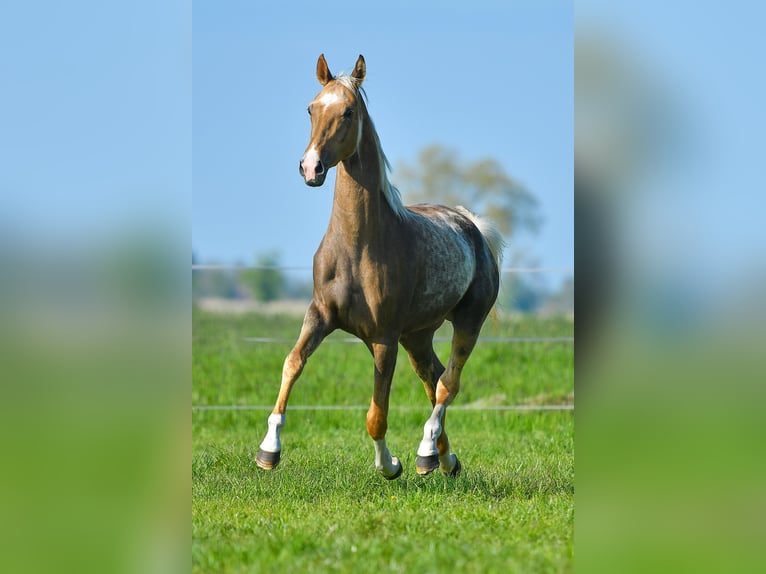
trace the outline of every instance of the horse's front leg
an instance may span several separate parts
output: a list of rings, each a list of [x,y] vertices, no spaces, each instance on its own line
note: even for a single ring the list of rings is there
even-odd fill
[[[373,343],[370,348],[374,358],[375,369],[374,376],[374,391],[367,417],[367,430],[373,441],[375,452],[375,467],[386,479],[391,480],[398,478],[402,473],[402,466],[398,458],[392,456],[387,447],[385,439],[389,406],[390,391],[398,350],[398,341],[394,339],[393,341]]]
[[[301,331],[297,342],[286,358],[283,366],[280,390],[274,409],[268,418],[268,430],[266,436],[260,445],[256,460],[256,464],[261,468],[269,470],[274,468],[279,464],[281,453],[281,430],[285,423],[287,405],[291,389],[299,377],[309,357],[332,329],[329,323],[318,310],[313,300],[306,313]]]

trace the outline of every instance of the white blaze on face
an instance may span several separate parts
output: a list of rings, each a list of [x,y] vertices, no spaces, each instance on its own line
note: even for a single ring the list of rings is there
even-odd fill
[[[339,95],[335,92],[328,92],[320,97],[318,101],[323,104],[325,109],[326,109],[331,105],[340,101],[341,99]]]
[[[313,144],[303,157],[302,164],[305,179],[308,181],[314,180],[316,176],[316,167],[319,163],[319,155]]]

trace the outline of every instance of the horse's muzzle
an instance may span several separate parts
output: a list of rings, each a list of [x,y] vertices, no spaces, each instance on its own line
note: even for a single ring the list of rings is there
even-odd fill
[[[316,162],[312,161],[306,161],[305,155],[299,164],[299,174],[303,177],[306,184],[313,187],[321,186],[324,182],[326,175],[326,170],[321,160],[317,159]]]

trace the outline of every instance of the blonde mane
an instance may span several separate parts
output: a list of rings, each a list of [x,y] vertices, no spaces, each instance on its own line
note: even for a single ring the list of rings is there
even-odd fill
[[[384,196],[394,213],[401,218],[405,218],[409,213],[402,201],[400,192],[396,187],[391,184],[388,178],[388,173],[392,168],[387,158],[382,149],[378,135],[371,117],[367,109],[367,96],[365,91],[358,80],[352,76],[344,73],[341,73],[333,79],[351,91],[352,91],[363,104],[363,108],[370,122],[373,127],[372,132],[373,139],[377,151],[380,168],[380,183]]]

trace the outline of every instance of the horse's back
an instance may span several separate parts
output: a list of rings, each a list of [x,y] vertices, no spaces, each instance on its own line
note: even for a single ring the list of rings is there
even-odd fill
[[[459,257],[464,266],[474,274],[478,265],[485,265],[488,255],[490,260],[495,262],[495,271],[497,271],[496,255],[484,234],[477,224],[478,218],[462,207],[454,208],[433,204],[417,204],[406,207],[410,212],[422,218],[419,223],[415,223],[413,227],[421,229],[419,234],[426,236],[424,242],[429,251],[430,259],[437,261],[441,260],[455,261]]]
[[[470,218],[460,210],[439,205],[418,204],[407,207],[414,216],[411,223],[415,237],[410,253],[417,254],[414,272],[419,276],[418,288],[414,298],[416,306],[421,310],[442,313],[444,317],[450,318],[451,311],[468,297],[475,300],[478,291],[482,293],[481,298],[489,300],[487,310],[493,305],[499,282],[496,265],[481,232]]]

